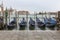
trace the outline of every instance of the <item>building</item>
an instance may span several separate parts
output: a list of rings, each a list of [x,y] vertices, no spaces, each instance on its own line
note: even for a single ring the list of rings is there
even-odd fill
[[[60,11],[58,11],[58,17],[60,20]]]
[[[20,15],[25,15],[30,13],[27,11],[18,11],[19,16]]]

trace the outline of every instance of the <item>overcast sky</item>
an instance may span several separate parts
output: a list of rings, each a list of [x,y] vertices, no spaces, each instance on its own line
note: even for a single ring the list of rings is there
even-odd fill
[[[14,8],[18,10],[23,10],[36,11],[59,11],[60,9],[60,0],[3,0],[4,6],[5,7],[10,8],[10,7]],[[2,0],[0,0],[0,5],[2,2]]]

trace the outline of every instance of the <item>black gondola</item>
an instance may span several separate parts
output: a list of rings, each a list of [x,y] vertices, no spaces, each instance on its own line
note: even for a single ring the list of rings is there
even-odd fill
[[[27,23],[24,18],[23,18],[21,22],[22,23],[19,23],[20,28],[18,29],[21,30],[25,30],[25,29],[27,25]]]
[[[57,23],[55,19],[53,18],[46,19],[48,18],[44,19],[46,27],[50,28],[48,29],[54,30],[55,27]]]
[[[0,17],[0,30],[4,30],[4,28],[3,17]]]
[[[7,29],[10,30],[12,30],[16,28],[16,18],[14,18],[9,24],[8,26],[7,24]]]
[[[29,30],[34,30],[35,28],[35,21],[31,18],[30,17],[29,26]]]
[[[42,29],[40,30],[45,30],[45,25],[42,21],[38,20],[40,19],[36,17],[36,21],[38,28]]]

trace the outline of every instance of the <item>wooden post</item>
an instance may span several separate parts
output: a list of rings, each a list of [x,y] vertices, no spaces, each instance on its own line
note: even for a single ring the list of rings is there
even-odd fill
[[[16,10],[15,9],[15,13],[16,23],[16,29],[19,30],[18,21],[18,14]]]
[[[7,28],[7,20],[8,12],[6,7],[5,14],[5,20],[6,30]]]
[[[43,17],[44,19],[43,15],[46,13],[43,13],[43,10],[41,13],[42,17],[42,21],[44,21]],[[45,14],[45,16],[46,16],[46,15]]]
[[[29,30],[29,25],[28,18],[28,14],[26,12],[26,18],[27,26],[27,30]]]
[[[57,20],[58,22],[57,21],[58,29],[56,30],[60,30],[60,11],[58,11],[58,16]]]
[[[35,12],[34,14],[35,18],[34,16],[35,20],[35,30],[38,30],[36,19],[38,14]]]

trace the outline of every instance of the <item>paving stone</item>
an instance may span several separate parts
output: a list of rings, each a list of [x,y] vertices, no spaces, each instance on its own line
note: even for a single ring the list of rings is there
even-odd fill
[[[17,30],[19,31],[16,30],[14,31],[0,31],[0,40],[60,40],[60,31],[53,31],[51,30],[52,31],[45,30],[47,31],[38,30],[30,31],[24,30],[26,31],[21,31]]]

